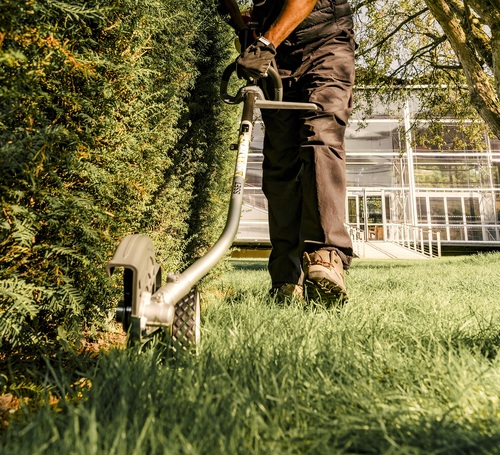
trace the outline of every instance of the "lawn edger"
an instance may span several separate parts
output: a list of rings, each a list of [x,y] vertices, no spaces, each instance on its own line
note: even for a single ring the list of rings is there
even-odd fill
[[[153,242],[149,237],[139,234],[128,235],[121,241],[106,268],[110,277],[116,267],[123,267],[123,300],[116,309],[116,319],[127,333],[129,344],[144,343],[160,330],[164,331],[170,339],[174,350],[190,350],[198,345],[200,340],[200,302],[197,284],[216,264],[230,248],[238,230],[243,202],[243,192],[245,180],[247,160],[251,142],[255,109],[285,109],[316,110],[317,106],[312,103],[282,102],[282,80],[273,65],[269,68],[266,86],[271,86],[272,99],[267,99],[262,89],[255,83],[250,83],[240,88],[234,96],[227,93],[230,78],[236,71],[236,62],[232,62],[224,71],[221,79],[220,92],[223,101],[229,104],[244,103],[239,130],[238,143],[231,146],[231,150],[237,150],[237,155],[228,214],[225,228],[215,245],[203,256],[181,273],[167,273],[166,283],[162,285],[161,267],[156,260]]]

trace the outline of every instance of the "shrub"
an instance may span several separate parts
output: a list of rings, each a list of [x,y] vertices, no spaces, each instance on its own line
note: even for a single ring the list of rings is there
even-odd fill
[[[0,345],[4,354],[52,344],[58,339],[76,340],[84,328],[106,320],[118,297],[103,269],[122,235],[139,232],[151,235],[159,247],[159,259],[170,269],[180,269],[198,252],[202,251],[214,236],[213,219],[226,209],[221,198],[227,171],[226,141],[231,111],[221,110],[217,92],[217,78],[228,57],[228,31],[215,16],[213,3],[179,0],[159,1],[105,0],[82,3],[53,0],[5,0],[0,8],[0,199]]]

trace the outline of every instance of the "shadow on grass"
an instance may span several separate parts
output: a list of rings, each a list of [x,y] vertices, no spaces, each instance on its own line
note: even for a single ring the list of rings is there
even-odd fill
[[[482,421],[475,421],[473,424],[465,426],[451,421],[451,417],[444,416],[442,420],[425,418],[416,425],[402,426],[398,431],[402,440],[405,440],[405,433],[411,435],[407,440],[409,447],[418,449],[423,453],[483,454],[496,454],[500,453],[500,433],[498,430],[498,423],[489,418]]]
[[[230,262],[231,267],[235,270],[240,271],[267,271],[267,260],[259,259],[248,260],[246,259],[232,259]]]
[[[493,361],[496,357],[500,348],[500,332],[492,330],[493,331],[482,331],[474,335],[466,334],[457,331],[452,335],[451,342],[452,346],[455,348],[465,347],[474,352],[479,352],[486,358]]]
[[[385,420],[383,424],[384,429],[374,429],[360,433],[356,431],[347,433],[344,437],[329,445],[344,449],[342,453],[370,454],[379,453],[430,454],[500,454],[500,436],[497,423],[490,420],[482,421],[481,425],[475,424],[467,427],[451,421],[445,417],[441,420],[425,418],[413,424],[403,424],[399,423],[394,427],[395,421]]]

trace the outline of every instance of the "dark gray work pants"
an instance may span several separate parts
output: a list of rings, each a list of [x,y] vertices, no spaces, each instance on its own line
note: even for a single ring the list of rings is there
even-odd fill
[[[344,134],[352,106],[352,88],[354,81],[354,56],[355,44],[349,19],[338,21],[338,34],[307,45],[280,46],[278,50],[278,67],[283,80],[285,101],[313,102],[321,109],[313,112],[290,110],[261,110],[265,128],[263,174],[263,191],[267,198],[269,210],[269,224],[272,250],[269,262],[269,270],[273,284],[282,283],[303,283],[301,260],[304,251],[310,252],[321,248],[334,249],[339,253],[346,269],[352,260],[352,244],[344,225],[346,194],[346,160]]]

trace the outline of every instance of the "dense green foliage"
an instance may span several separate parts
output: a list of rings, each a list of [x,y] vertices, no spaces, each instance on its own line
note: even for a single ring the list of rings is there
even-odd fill
[[[116,301],[104,267],[122,235],[139,232],[150,235],[157,245],[159,260],[169,270],[181,270],[217,236],[221,212],[226,210],[228,180],[224,178],[232,166],[227,144],[234,112],[220,106],[217,80],[231,52],[229,29],[218,17],[211,1],[159,0],[93,0],[86,2],[47,0],[5,0],[0,7],[0,344],[3,354],[56,340],[72,340],[84,328],[105,320]]]
[[[30,415],[19,410],[0,441],[1,454],[71,453],[76,454],[345,454],[500,454],[500,315],[497,295],[500,254],[490,255],[415,261],[354,261],[347,279],[351,301],[340,311],[294,305],[279,307],[266,295],[270,282],[264,261],[237,261],[234,270],[222,277],[213,291],[204,289],[205,306],[202,316],[202,340],[199,354],[174,363],[165,362],[162,350],[148,349],[139,354],[135,349],[102,352],[96,369],[89,369],[72,388],[66,372],[53,370],[48,376],[57,386],[52,391],[66,398],[53,407],[48,404]]]

